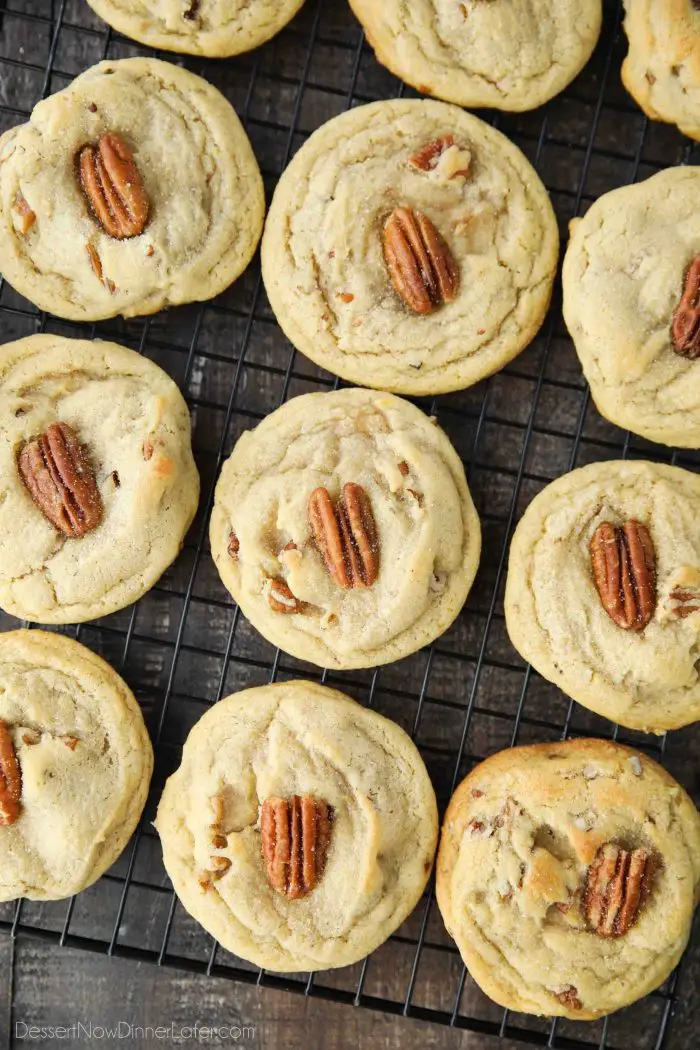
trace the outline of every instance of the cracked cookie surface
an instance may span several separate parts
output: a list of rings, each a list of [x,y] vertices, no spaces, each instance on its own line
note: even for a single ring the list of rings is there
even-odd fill
[[[612,461],[587,465],[552,482],[533,500],[516,529],[511,546],[505,597],[506,628],[515,647],[542,675],[587,708],[630,728],[659,732],[700,720],[700,476],[680,468],[640,461]],[[607,522],[618,528],[631,520],[647,528],[653,548],[655,567],[651,577],[652,618],[641,630],[619,627],[604,607],[595,584],[590,542],[601,524]]]
[[[21,792],[18,817],[13,823],[0,827],[0,900],[22,897],[38,900],[63,899],[91,885],[120,855],[136,827],[147,796],[153,764],[152,748],[138,703],[120,676],[104,661],[71,638],[38,630],[0,633],[0,725],[7,728],[21,773]]]
[[[459,457],[443,432],[416,407],[394,396],[359,388],[294,398],[240,438],[218,481],[210,531],[211,550],[222,580],[246,616],[265,638],[294,656],[324,666],[342,668],[374,666],[410,654],[443,633],[461,610],[476,572],[480,553],[480,527]],[[342,554],[331,572],[324,552],[327,537],[311,524],[319,488],[327,492],[326,504],[340,512],[348,484],[364,491],[374,524],[367,531],[374,572],[351,587],[338,583],[346,564]],[[345,557],[356,548],[359,557],[364,536],[356,529],[352,542],[345,544]]]
[[[282,29],[300,9],[305,0],[153,0],[88,0],[91,7],[106,22],[121,33],[151,47],[190,54],[220,57],[236,55],[260,46]]]
[[[347,966],[361,959],[385,941],[416,905],[425,887],[432,865],[437,839],[437,810],[433,789],[419,753],[405,732],[391,721],[331,689],[307,681],[292,681],[246,690],[221,700],[197,723],[184,744],[182,764],[166,783],[155,823],[162,842],[166,869],[185,908],[228,950],[254,964],[285,972]],[[322,799],[330,809],[330,838],[322,874],[314,889],[300,899],[291,899],[274,889],[264,867],[261,815],[264,801],[295,796]]]
[[[615,1011],[657,988],[676,966],[688,940],[700,883],[700,816],[689,796],[664,769],[643,755],[615,743],[598,740],[579,740],[514,748],[499,753],[478,765],[458,787],[446,812],[436,867],[437,899],[444,921],[474,979],[498,1004],[520,1012],[587,1020]],[[597,861],[605,848],[618,855],[617,884],[611,872],[595,888],[606,891],[593,900]],[[646,872],[636,886],[632,870],[619,868],[620,855],[631,850],[645,858]],[[599,913],[612,910],[621,897],[624,926],[608,933]]]
[[[534,109],[559,93],[573,80],[587,62],[599,37],[602,17],[602,0],[584,0],[578,3],[551,0],[421,0],[350,0],[350,5],[364,27],[379,62],[420,91],[466,107],[484,107],[515,111]]]
[[[641,183],[609,192],[594,203],[583,219],[574,221],[563,267],[564,316],[598,409],[606,419],[650,440],[669,445],[700,448],[700,363],[674,352],[671,330],[690,264],[700,252],[700,218],[696,204],[700,183],[700,167],[677,167],[662,172]]]
[[[547,192],[524,155],[499,132],[458,108],[434,101],[392,100],[359,107],[328,122],[303,145],[280,180],[271,205],[262,243],[263,276],[270,303],[291,343],[318,364],[354,383],[410,394],[437,393],[464,388],[504,366],[535,337],[549,304],[558,255],[558,230]],[[397,207],[424,212],[451,253],[458,275],[457,293],[426,316],[417,315],[393,289],[384,255],[385,225]],[[429,156],[431,143],[445,147]]]
[[[82,321],[149,314],[169,305],[209,299],[229,286],[247,266],[259,241],[264,213],[263,183],[250,143],[232,107],[220,93],[201,78],[167,62],[140,58],[101,62],[85,72],[62,91],[37,104],[28,123],[9,130],[0,140],[0,269],[15,289],[36,305],[61,317]],[[86,145],[95,145],[104,135],[118,135],[132,155],[150,205],[144,232],[121,240],[109,235],[98,221],[82,189],[76,159]]]
[[[189,411],[175,383],[157,365],[133,351],[108,342],[74,340],[55,335],[36,335],[0,347],[0,606],[17,617],[42,623],[75,623],[111,613],[137,600],[153,585],[178,554],[197,507],[200,483],[191,450]],[[19,473],[19,453],[56,422],[70,426],[84,450],[102,503],[102,523],[77,538],[66,537],[43,514]]]
[[[626,88],[650,118],[676,124],[683,133],[700,141],[700,6],[692,0],[624,0],[625,15],[624,28],[629,41],[629,52],[622,66],[622,78]]]

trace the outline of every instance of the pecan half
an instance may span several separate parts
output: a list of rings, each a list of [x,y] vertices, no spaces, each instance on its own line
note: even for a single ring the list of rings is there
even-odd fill
[[[268,879],[274,889],[291,899],[297,899],[307,895],[316,887],[323,873],[331,832],[332,809],[326,802],[312,797],[295,795],[288,799],[272,797],[263,802],[261,817],[262,850]]]
[[[630,519],[620,528],[607,521],[599,525],[590,542],[590,551],[595,584],[604,609],[617,625],[623,629],[641,631],[647,626],[653,616],[656,604],[655,550],[648,529],[637,521]]]
[[[77,538],[96,528],[102,521],[103,508],[95,477],[84,450],[72,428],[63,423],[54,423],[40,437],[25,444],[20,450],[18,457],[18,471],[34,502],[52,525],[68,537]]]
[[[319,486],[311,495],[308,509],[309,521],[315,540],[330,574],[335,583],[344,589],[370,587],[377,581],[379,569],[379,545],[376,524],[369,498],[362,487],[354,483],[346,483],[343,487],[343,495],[335,507],[327,489]]]
[[[694,359],[700,356],[700,254],[692,262],[686,274],[682,294],[673,316],[671,333],[673,348],[676,353],[687,358]]]
[[[633,925],[650,887],[651,881],[658,865],[654,854],[649,849],[641,848],[630,851],[612,843],[607,843],[599,849],[587,875],[583,901],[585,915],[591,927],[600,935],[606,937],[618,937],[624,935]]]
[[[384,257],[391,282],[396,293],[410,309],[419,314],[429,314],[440,304],[453,300],[457,293],[459,281],[457,267],[451,252],[431,221],[423,212],[401,207],[393,210],[384,228]]]
[[[285,581],[280,578],[275,578],[270,581],[267,595],[268,603],[272,610],[279,613],[290,614],[303,612],[306,607],[306,603],[298,599],[293,593]]]
[[[21,787],[21,772],[17,759],[9,726],[5,721],[0,720],[0,825],[5,826],[13,824],[18,818],[20,813]]]
[[[96,146],[87,145],[82,148],[78,156],[79,177],[82,189],[95,216],[106,233],[116,239],[130,238],[142,233],[146,225],[149,212],[149,202],[141,176],[129,147],[114,133],[102,135]]]

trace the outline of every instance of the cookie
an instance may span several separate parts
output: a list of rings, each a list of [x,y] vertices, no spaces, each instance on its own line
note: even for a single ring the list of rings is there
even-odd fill
[[[75,623],[109,614],[139,599],[158,579],[178,553],[198,504],[199,478],[191,452],[189,411],[175,383],[155,364],[135,352],[109,342],[73,340],[56,335],[35,335],[0,347],[0,607],[20,618],[45,623]]]
[[[27,124],[10,129],[0,140],[0,265],[5,278],[32,303],[61,317],[81,321],[150,314],[166,306],[211,298],[226,288],[242,273],[253,255],[261,233],[264,211],[263,183],[249,141],[232,107],[216,89],[185,69],[153,59],[139,58],[102,62],[83,73],[65,89],[37,104]]]
[[[459,458],[443,432],[415,406],[393,396],[360,389],[297,396],[241,437],[224,466],[216,490],[210,530],[211,549],[221,579],[247,617],[268,641],[300,659],[332,668],[370,667],[406,656],[440,636],[455,619],[466,598],[478,566],[480,551],[480,528]]]
[[[578,740],[514,748],[498,753],[476,767],[459,786],[446,811],[436,869],[437,900],[448,931],[454,937],[471,976],[498,1004],[519,1012],[584,1020],[595,1019],[635,1001],[661,985],[677,964],[689,938],[693,912],[700,888],[700,817],[690,798],[665,770],[645,756],[611,741]]]
[[[543,676],[587,708],[627,727],[659,733],[700,719],[700,685],[697,655],[700,619],[700,476],[680,468],[638,461],[611,461],[591,464],[553,481],[533,500],[516,529],[511,546],[505,597],[506,627],[515,648]]]
[[[700,219],[695,202],[700,189],[700,167],[676,167],[660,173],[639,184],[620,188],[601,197],[582,219],[574,221],[563,268],[564,316],[597,407],[604,418],[649,440],[669,445],[700,448],[700,334],[697,298],[700,284]]]
[[[160,0],[156,5],[142,0],[87,0],[91,7],[102,19],[119,32],[152,48],[212,57],[226,57],[243,53],[261,45],[278,33],[300,9],[305,0],[238,0],[232,4],[229,0]]]
[[[432,101],[390,100],[359,107],[336,117],[313,134],[295,156],[278,184],[267,220],[262,247],[263,276],[270,303],[283,330],[294,345],[316,363],[351,382],[407,394],[431,394],[465,388],[502,367],[528,345],[540,327],[549,303],[558,255],[558,231],[550,200],[539,178],[522,153],[500,133],[461,109]]]
[[[37,630],[0,633],[0,901],[23,897],[35,900],[54,900],[71,896],[95,882],[119,857],[136,827],[145,803],[153,766],[152,748],[138,703],[124,681],[108,664],[82,645],[64,636]]]
[[[498,4],[485,0],[414,0],[410,4],[400,0],[350,0],[350,5],[363,27],[379,62],[420,91],[465,107],[485,107],[511,111],[535,109],[562,91],[575,78],[590,57],[601,31],[602,0],[565,0],[499,0]]]
[[[624,0],[625,15],[624,28],[629,41],[629,52],[622,66],[622,78],[626,88],[650,119],[676,124],[683,133],[700,141],[700,4],[693,0]]]
[[[393,933],[417,904],[431,871],[437,840],[438,821],[435,796],[421,756],[405,732],[394,723],[335,691],[307,681],[292,681],[245,690],[220,701],[203,716],[186,739],[181,765],[166,783],[155,823],[161,839],[166,870],[184,907],[226,949],[256,965],[286,972],[345,967],[365,957]]]

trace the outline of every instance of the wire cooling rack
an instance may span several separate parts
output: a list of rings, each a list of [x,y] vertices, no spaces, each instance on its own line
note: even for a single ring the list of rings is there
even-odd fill
[[[698,937],[681,967],[658,992],[627,1010],[594,1024],[532,1018],[504,1011],[484,997],[466,972],[438,914],[431,888],[397,934],[362,964],[308,976],[263,973],[224,951],[186,914],[172,893],[151,822],[165,777],[178,765],[186,733],[211,703],[239,688],[298,675],[326,681],[391,717],[411,733],[422,751],[443,809],[453,788],[476,762],[504,746],[581,735],[612,737],[635,744],[661,760],[696,796],[700,733],[692,727],[659,739],[625,731],[575,705],[521,662],[505,635],[502,600],[508,545],[513,526],[534,495],[556,475],[592,461],[629,455],[700,468],[697,453],[678,454],[632,437],[602,420],[593,407],[561,318],[559,292],[543,329],[531,347],[501,373],[464,392],[418,403],[439,419],[463,458],[484,528],[483,562],[467,605],[454,627],[431,647],[395,665],[367,672],[328,674],[276,651],[252,630],[221,586],[208,550],[207,529],[215,478],[238,436],[292,395],[334,388],[338,382],[292,350],[270,314],[256,261],[236,285],[212,302],[173,310],[142,320],[79,327],[38,312],[7,285],[0,284],[0,337],[3,342],[39,331],[115,339],[153,358],[179,382],[193,413],[195,451],[204,486],[200,510],[179,560],[138,604],[122,612],[67,631],[104,656],[125,676],[141,702],[156,748],[156,768],[150,799],[138,833],[117,864],[96,885],[70,901],[0,905],[0,929],[13,935],[32,934],[52,942],[363,1006],[547,1047],[692,1050],[697,1046]],[[376,63],[344,0],[309,0],[300,14],[272,43],[245,57],[215,62],[160,54],[186,65],[222,89],[245,123],[265,175],[268,192],[308,133],[352,105],[411,93]],[[669,126],[649,124],[621,87],[619,69],[625,48],[617,2],[605,3],[604,31],[594,57],[572,87],[542,110],[526,115],[485,115],[530,156],[551,194],[565,238],[567,223],[602,193],[673,164],[693,162],[693,146]],[[26,120],[35,103],[99,60],[149,52],[107,29],[82,0],[0,0],[0,131]],[[0,614],[0,629],[18,626]]]

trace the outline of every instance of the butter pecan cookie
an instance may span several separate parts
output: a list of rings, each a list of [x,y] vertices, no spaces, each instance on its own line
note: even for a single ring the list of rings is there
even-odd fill
[[[523,154],[496,130],[456,107],[433,101],[391,100],[352,109],[322,126],[299,151],[278,184],[265,228],[262,250],[263,275],[270,302],[279,322],[293,344],[316,363],[352,382],[408,394],[437,393],[464,388],[502,367],[528,345],[540,327],[549,303],[558,255],[558,230],[547,192]]]
[[[420,91],[466,107],[485,107],[513,111],[530,110],[543,104],[563,90],[587,63],[599,37],[602,18],[602,0],[581,0],[577,3],[557,0],[413,0],[350,0],[350,5],[363,26],[379,62]]]
[[[0,140],[0,266],[6,279],[34,304],[61,317],[82,321],[149,314],[166,306],[211,298],[235,280],[249,263],[261,234],[264,211],[262,180],[249,141],[232,107],[216,89],[185,69],[158,60],[137,58],[102,62],[83,73],[64,90],[37,104],[27,124],[10,129]]]
[[[335,691],[307,681],[292,681],[245,690],[220,701],[203,716],[186,739],[181,765],[166,783],[155,824],[161,838],[165,866],[183,906],[229,951],[261,967],[288,972],[348,966],[369,954],[392,934],[416,905],[430,875],[437,841],[438,821],[435,797],[424,763],[410,738],[396,724]]]
[[[622,79],[627,89],[650,118],[676,124],[683,133],[700,141],[700,2],[696,0],[624,0],[625,15],[624,28],[629,41],[629,52],[622,66]]]
[[[408,655],[442,634],[456,617],[467,596],[477,568],[480,551],[480,528],[459,458],[443,432],[416,407],[396,397],[356,388],[336,392],[304,395],[288,402],[240,439],[224,468],[217,486],[210,532],[212,553],[222,580],[244,613],[265,638],[300,659],[335,668],[369,667]]]
[[[0,347],[0,606],[17,617],[42,623],[75,623],[111,613],[135,601],[152,586],[177,555],[197,507],[200,482],[191,451],[189,411],[176,385],[159,367],[137,353],[108,342],[73,340],[54,335],[36,335]]]
[[[680,468],[638,461],[612,461],[592,464],[561,477],[546,487],[531,503],[515,531],[511,547],[505,598],[506,627],[514,646],[538,672],[584,706],[623,725],[656,733],[700,719],[700,664],[698,656],[700,626],[700,476]]]
[[[80,644],[64,636],[37,630],[0,633],[0,901],[23,897],[40,901],[65,898],[93,884],[121,854],[136,826],[145,803],[153,765],[152,748],[138,703],[122,679],[107,663]]]
[[[305,0],[155,0],[88,0],[89,4],[100,17],[119,32],[150,47],[189,54],[219,57],[236,55],[262,45],[283,28],[300,9]]]
[[[635,1001],[661,985],[677,964],[689,938],[693,912],[700,888],[700,816],[690,798],[665,770],[645,756],[613,742],[592,739],[514,748],[495,755],[476,767],[459,786],[446,811],[436,869],[438,904],[449,933],[453,936],[472,977],[500,1005],[521,1012],[582,1020],[595,1019]]]
[[[668,445],[700,448],[700,332],[700,215],[696,206],[700,187],[700,167],[677,167],[662,172],[641,183],[615,190],[601,197],[582,219],[574,221],[563,268],[564,315],[598,410],[608,420],[645,438]]]

